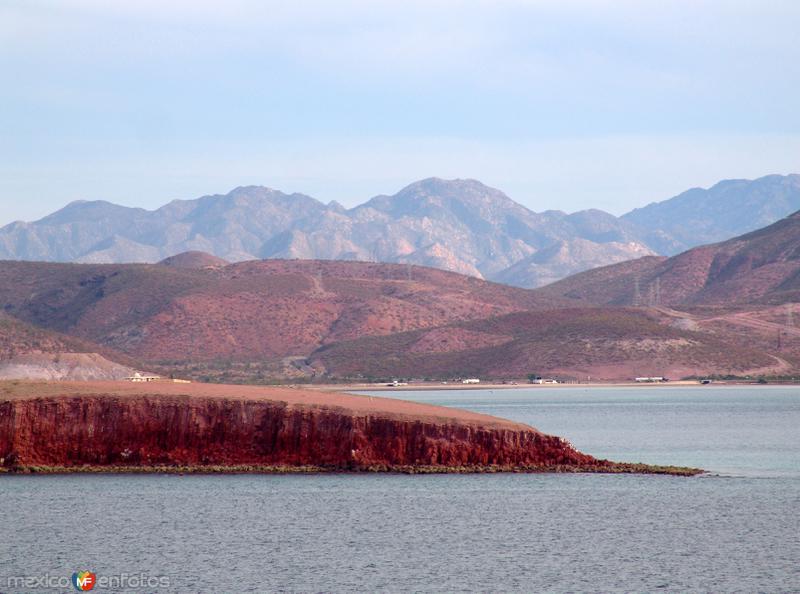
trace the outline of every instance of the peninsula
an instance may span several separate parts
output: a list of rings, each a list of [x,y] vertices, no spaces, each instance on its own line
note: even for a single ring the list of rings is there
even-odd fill
[[[692,475],[701,472],[696,469],[610,462],[577,451],[566,440],[540,432],[530,426],[472,412],[393,399],[303,389],[201,384],[98,382],[13,382],[0,382],[0,467],[6,472],[276,472],[367,471],[382,472],[575,472],[646,473]]]

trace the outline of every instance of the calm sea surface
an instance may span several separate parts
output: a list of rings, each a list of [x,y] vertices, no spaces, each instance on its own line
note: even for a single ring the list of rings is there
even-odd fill
[[[695,388],[545,388],[509,390],[402,392],[397,397],[474,410],[523,422],[570,439],[581,451],[618,460],[698,466],[713,474],[694,478],[604,475],[495,475],[455,476],[335,475],[279,476],[0,476],[0,592],[23,590],[7,586],[9,576],[69,577],[74,571],[87,569],[107,577],[125,574],[169,579],[169,587],[130,588],[126,591],[213,592],[316,591],[473,591],[800,592],[800,390],[792,387],[711,387]],[[66,589],[23,588],[27,591],[75,591]]]

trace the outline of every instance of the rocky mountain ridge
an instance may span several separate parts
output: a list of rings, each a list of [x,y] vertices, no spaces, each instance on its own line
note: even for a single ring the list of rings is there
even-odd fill
[[[174,201],[154,211],[124,207],[101,201],[74,203],[34,223],[15,222],[0,229],[0,259],[94,263],[152,263],[189,251],[205,252],[230,262],[268,258],[348,260],[405,263],[434,267],[523,287],[536,287],[591,268],[654,254],[671,255],[709,240],[724,239],[774,221],[800,207],[800,176],[768,176],[755,180],[727,180],[707,190],[695,188],[672,199],[636,210],[620,218],[594,208],[570,214],[559,211],[533,212],[502,193],[475,180],[447,180],[431,178],[411,184],[392,196],[381,195],[349,210],[334,202],[326,204],[303,194],[289,194],[259,186],[238,187],[227,194]]]
[[[800,209],[800,174],[783,175],[768,175],[754,180],[738,179],[723,180],[708,189],[693,188],[670,199],[633,210],[620,218],[646,231],[643,241],[659,254],[670,256],[696,246],[722,241],[767,226]]]

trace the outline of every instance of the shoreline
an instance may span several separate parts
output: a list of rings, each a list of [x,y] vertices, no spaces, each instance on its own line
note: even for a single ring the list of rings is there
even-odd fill
[[[58,465],[22,465],[10,468],[0,468],[0,476],[86,474],[157,474],[180,475],[190,474],[205,475],[219,474],[223,475],[244,474],[284,475],[313,474],[499,474],[631,474],[691,477],[707,473],[703,469],[675,466],[652,465],[637,463],[611,463],[586,466],[564,465],[530,466],[496,465],[470,465],[452,466],[430,465],[375,465],[351,468],[308,465],[293,466],[285,465],[155,465],[133,466],[95,465],[68,466]]]
[[[655,389],[673,387],[695,387],[699,388],[716,387],[752,386],[762,388],[785,386],[796,386],[796,383],[779,383],[759,384],[755,382],[745,382],[723,381],[704,384],[691,380],[678,380],[661,383],[609,382],[591,382],[548,384],[540,384],[518,383],[514,384],[494,383],[468,384],[453,383],[443,384],[439,382],[414,382],[407,385],[391,386],[384,383],[304,384],[286,384],[292,388],[304,388],[323,391],[352,392],[363,392],[382,391],[391,392],[414,391],[438,391],[457,390],[466,391],[483,390],[546,389],[587,388],[650,388]]]

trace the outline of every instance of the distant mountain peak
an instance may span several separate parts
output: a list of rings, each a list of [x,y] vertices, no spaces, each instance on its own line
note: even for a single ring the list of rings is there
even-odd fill
[[[492,188],[480,181],[472,178],[459,178],[449,179],[438,177],[429,177],[413,182],[402,189],[400,192],[410,189],[415,189],[420,188],[430,190],[448,190],[456,188],[471,188],[485,190],[500,191]]]
[[[510,200],[503,192],[474,179],[446,179],[435,177],[430,177],[411,183],[400,190],[395,196],[405,196],[411,194],[425,194],[464,199],[474,195],[490,195],[494,197]]]
[[[693,188],[667,200],[653,203],[625,214],[622,219],[641,228],[651,230],[644,236],[658,252],[668,255],[673,255],[691,247],[720,241],[764,227],[800,209],[800,175],[794,174],[788,175],[770,174],[753,180],[743,179],[722,180],[709,188]]]
[[[287,195],[280,191],[267,186],[257,185],[247,185],[245,186],[238,186],[229,191],[229,192],[223,196],[259,196],[279,194],[280,195]]]
[[[64,207],[36,222],[45,224],[50,223],[62,224],[76,222],[81,222],[96,221],[104,218],[122,216],[128,216],[134,213],[140,213],[147,212],[143,209],[134,207],[129,207],[118,205],[105,200],[76,200],[69,203]]]

